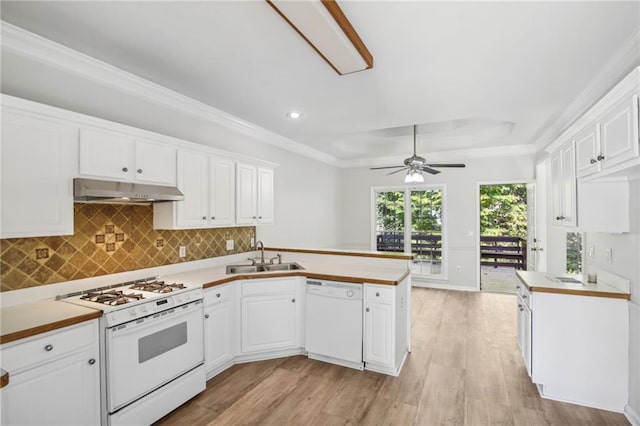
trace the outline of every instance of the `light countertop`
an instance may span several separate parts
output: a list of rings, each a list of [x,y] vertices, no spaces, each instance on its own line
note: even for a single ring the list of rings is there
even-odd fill
[[[605,283],[590,284],[585,282],[584,285],[559,282],[553,279],[556,275],[541,272],[525,271],[517,271],[516,274],[522,283],[532,292],[556,293],[561,294],[568,294],[584,296],[625,299],[630,300],[630,294]]]
[[[209,268],[160,277],[166,281],[181,282],[188,286],[202,286],[206,288],[238,280],[298,276],[321,279],[358,283],[366,283],[388,285],[397,285],[409,275],[410,271],[406,269],[375,267],[360,265],[349,265],[306,260],[297,262],[305,269],[301,270],[235,274],[226,274],[226,267]]]
[[[46,300],[7,307],[0,309],[0,344],[6,343],[64,327],[97,318],[102,316],[102,310],[83,307],[50,299]]]

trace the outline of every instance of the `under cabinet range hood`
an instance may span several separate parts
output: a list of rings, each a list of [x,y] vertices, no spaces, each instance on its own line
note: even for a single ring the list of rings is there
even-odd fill
[[[82,203],[125,204],[146,204],[162,202],[179,201],[183,200],[184,196],[179,189],[175,187],[132,183],[97,180],[80,178],[74,178],[74,201]]]

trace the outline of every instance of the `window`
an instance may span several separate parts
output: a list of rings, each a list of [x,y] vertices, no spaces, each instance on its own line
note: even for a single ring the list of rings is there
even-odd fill
[[[582,271],[582,259],[583,255],[582,242],[582,234],[577,232],[567,232],[566,241],[566,269],[567,273],[576,274],[580,274]]]
[[[379,251],[391,252],[412,253],[415,257],[412,265],[412,271],[415,275],[432,276],[443,276],[445,270],[443,263],[445,259],[444,228],[444,186],[436,186],[430,185],[411,188],[374,188],[375,238],[375,249]]]

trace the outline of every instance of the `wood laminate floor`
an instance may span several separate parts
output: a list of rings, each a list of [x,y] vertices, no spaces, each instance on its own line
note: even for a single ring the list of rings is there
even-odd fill
[[[208,425],[552,425],[629,425],[624,416],[620,414],[542,399],[527,375],[516,342],[515,295],[463,292],[415,288],[412,292],[413,313],[412,350],[399,377],[359,371],[311,360],[301,356],[237,365],[210,380],[204,392],[161,420],[156,424],[193,426]]]

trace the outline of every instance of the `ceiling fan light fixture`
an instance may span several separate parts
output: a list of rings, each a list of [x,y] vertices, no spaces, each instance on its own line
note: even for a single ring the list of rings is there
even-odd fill
[[[410,170],[408,171],[406,176],[405,177],[405,183],[423,183],[424,181],[424,177],[420,171],[413,169],[415,170]]]
[[[373,60],[372,56],[335,0],[292,1],[288,0],[265,0],[338,74],[342,75],[365,70],[373,67]]]

